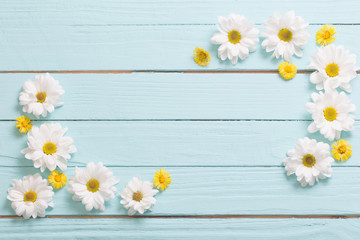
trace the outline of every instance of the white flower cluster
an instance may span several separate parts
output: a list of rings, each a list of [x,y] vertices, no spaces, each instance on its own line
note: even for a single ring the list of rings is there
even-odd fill
[[[350,81],[356,77],[356,56],[345,50],[343,46],[336,46],[333,44],[327,46],[323,46],[319,48],[317,53],[310,58],[311,62],[308,68],[317,70],[311,74],[310,81],[315,84],[317,90],[325,90],[318,93],[315,92],[311,95],[313,102],[306,103],[306,110],[312,114],[312,118],[314,121],[309,125],[308,130],[311,134],[318,131],[326,138],[331,141],[335,139],[340,139],[342,131],[352,131],[355,120],[355,116],[350,113],[355,111],[356,107],[355,106],[344,92],[338,92],[337,88],[343,89],[344,91],[351,92],[351,88]]]
[[[72,158],[70,154],[77,152],[73,144],[73,139],[64,135],[67,130],[62,128],[60,124],[56,123],[45,123],[38,127],[34,126],[28,134],[28,147],[21,151],[27,159],[32,160],[35,168],[39,168],[43,172],[47,169],[53,172],[57,167],[64,171],[67,169],[67,161]],[[101,163],[96,164],[90,161],[84,169],[75,168],[75,176],[70,178],[68,192],[73,194],[73,200],[80,201],[84,204],[87,211],[94,209],[105,210],[105,202],[115,198],[115,194],[117,190],[115,186],[120,180],[113,176],[113,172]],[[26,176],[21,180],[13,179],[13,187],[9,188],[7,198],[12,202],[12,206],[18,216],[22,216],[27,219],[31,217],[45,216],[45,211],[48,206],[54,207],[52,200],[54,193],[52,187],[48,185],[47,180],[43,179],[40,174]],[[30,80],[24,83],[23,90],[20,94],[19,100],[24,112],[31,113],[37,117],[41,116],[46,117],[48,112],[53,112],[56,107],[63,104],[60,100],[61,96],[64,92],[58,81],[53,78],[49,73],[44,75],[36,76],[34,80]],[[147,209],[151,210],[156,201],[154,197],[158,190],[153,189],[153,184],[147,181],[143,182],[140,178],[136,176],[129,182],[120,195],[124,199],[120,201],[128,211],[130,216],[138,212],[142,215]]]
[[[311,94],[312,102],[308,102],[305,106],[307,111],[311,114],[313,121],[308,127],[308,132],[314,133],[319,131],[324,137],[330,141],[340,138],[342,131],[352,131],[354,128],[355,117],[352,113],[356,108],[345,92],[338,92],[337,87],[347,92],[351,92],[351,88],[350,81],[356,77],[356,56],[350,53],[341,46],[336,46],[332,44],[327,46],[323,46],[319,48],[317,53],[311,56],[309,68],[317,70],[310,75],[310,82],[316,85],[316,89],[325,91],[315,92]],[[315,181],[331,176],[332,171],[331,164],[334,160],[330,156],[329,145],[309,138],[298,139],[295,149],[288,150],[288,157],[284,159],[285,169],[288,175],[295,174],[303,187],[309,184],[310,186],[314,185]]]
[[[117,190],[115,186],[120,180],[113,176],[113,172],[102,164],[101,162],[97,164],[91,162],[87,164],[86,169],[75,168],[75,176],[70,178],[68,192],[73,194],[73,200],[82,202],[88,212],[94,209],[98,209],[101,211],[105,211],[105,201],[115,198],[115,194]],[[138,211],[141,215],[147,210],[151,210],[156,201],[154,197],[158,190],[153,189],[153,184],[148,181],[142,181],[137,175],[127,185],[119,195],[124,199],[119,203],[123,204],[124,208],[128,209],[128,214],[133,215]]]
[[[47,169],[53,172],[57,167],[64,171],[67,169],[67,160],[71,159],[71,154],[76,152],[76,148],[72,144],[74,139],[63,135],[67,132],[67,128],[63,129],[59,123],[44,123],[39,127],[33,126],[27,137],[27,147],[21,151],[25,156],[25,158],[31,160],[35,168],[39,168],[43,172]],[[17,215],[22,216],[27,219],[31,217],[36,218],[37,216],[44,217],[46,208],[54,206],[52,199],[54,193],[52,188],[47,180],[42,178],[41,174],[37,174],[24,176],[22,180],[18,179],[14,179],[12,183],[12,187],[8,189],[8,199],[12,202],[12,206]],[[61,96],[65,93],[58,81],[53,78],[49,73],[42,75],[36,76],[34,80],[28,80],[23,85],[23,90],[20,94],[19,99],[19,104],[23,106],[22,110],[27,113],[32,114],[38,119],[40,115],[45,118],[48,113],[52,113],[56,107],[63,105],[61,101]]]
[[[309,24],[300,17],[295,15],[295,11],[288,11],[283,18],[276,11],[263,25],[265,29],[260,35],[265,38],[261,45],[268,52],[273,52],[272,57],[278,58],[282,57],[289,62],[294,54],[300,58],[302,55],[302,49],[307,42],[307,40],[310,35],[306,29]],[[218,18],[220,25],[216,25],[219,31],[212,36],[211,43],[221,45],[218,49],[218,57],[222,60],[229,59],[232,64],[236,64],[239,57],[242,61],[249,56],[249,52],[254,52],[259,41],[258,34],[259,34],[259,30],[253,27],[253,23],[249,21],[242,15],[231,14],[228,18],[220,16]]]
[[[47,169],[53,172],[57,167],[63,171],[67,170],[67,161],[71,159],[71,154],[77,152],[71,137],[64,136],[67,130],[58,123],[44,123],[39,127],[33,126],[27,137],[27,147],[21,151],[25,157],[33,162],[33,166],[43,172]],[[113,172],[101,163],[96,164],[90,161],[84,169],[75,168],[75,176],[70,178],[68,192],[73,194],[73,200],[77,201],[81,201],[87,211],[91,211],[92,209],[105,210],[105,202],[115,198],[115,194],[117,190],[115,186],[120,180],[113,176]],[[17,215],[22,216],[27,219],[45,216],[45,211],[49,206],[54,207],[52,200],[54,192],[48,181],[44,179],[38,174],[24,176],[22,180],[18,179],[14,179],[12,183],[13,186],[8,189],[8,198],[12,203],[11,205]],[[64,92],[58,81],[48,74],[36,76],[34,80],[30,80],[24,83],[23,90],[20,94],[19,100],[24,112],[31,113],[37,117],[41,116],[46,117],[48,112],[50,113],[54,111],[55,107],[62,105],[61,96]],[[147,210],[151,210],[156,202],[155,196],[158,192],[150,181],[142,181],[137,175],[128,184],[119,195],[122,197],[121,203],[131,216],[137,212],[142,214]]]
[[[317,53],[311,57],[311,62],[308,68],[317,70],[310,77],[310,81],[315,84],[317,90],[324,90],[323,92],[313,93],[311,97],[313,101],[306,104],[306,110],[312,115],[313,121],[308,128],[308,132],[313,133],[319,131],[324,137],[331,141],[340,138],[342,131],[353,131],[355,119],[351,113],[357,108],[351,102],[345,92],[337,92],[337,87],[347,92],[351,92],[350,81],[356,77],[356,56],[351,54],[342,47],[331,44],[320,48]],[[282,58],[289,63],[293,55],[302,58],[302,51],[310,35],[306,29],[309,25],[301,16],[296,16],[294,11],[288,11],[283,18],[279,13],[275,12],[267,21],[263,23],[264,29],[261,35],[264,39],[261,44],[266,52],[272,52],[272,57]],[[220,44],[218,51],[218,57],[222,60],[229,59],[232,64],[236,64],[239,58],[243,60],[249,56],[249,52],[254,52],[259,41],[258,36],[259,31],[242,15],[231,14],[228,18],[219,16],[218,32],[210,39],[213,44]],[[331,176],[331,159],[328,144],[305,138],[299,140],[295,149],[288,151],[288,157],[284,160],[285,168],[289,175],[295,174],[302,186],[311,185],[320,179]]]
[[[76,148],[72,144],[74,139],[63,135],[67,132],[67,128],[63,128],[59,123],[44,123],[39,127],[33,126],[27,137],[27,145],[29,146],[21,151],[25,156],[26,159],[32,160],[35,168],[40,168],[41,172],[44,172],[46,168],[52,171],[58,167],[64,172],[67,168],[67,160],[71,159],[71,154],[76,152]],[[32,113],[35,117],[39,118],[40,115],[46,117],[48,113],[54,112],[55,107],[63,105],[61,101],[61,96],[65,93],[59,82],[52,77],[49,73],[42,75],[36,76],[34,80],[28,80],[23,85],[23,90],[20,94],[19,99],[19,104],[23,106],[23,112]]]

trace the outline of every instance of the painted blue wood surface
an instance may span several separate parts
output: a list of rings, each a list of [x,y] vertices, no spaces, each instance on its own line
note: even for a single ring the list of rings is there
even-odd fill
[[[360,193],[360,176],[358,167],[342,167],[334,169],[332,178],[321,181],[313,187],[302,188],[296,180],[296,176],[287,177],[283,167],[167,167],[166,169],[171,173],[172,181],[170,188],[156,196],[157,202],[152,212],[147,212],[146,215],[234,215],[248,214],[253,215],[287,215],[360,215],[360,207],[359,203]],[[119,194],[113,199],[105,204],[106,210],[102,212],[97,211],[87,212],[81,202],[74,202],[65,187],[56,192],[53,200],[56,207],[47,211],[47,215],[127,215],[127,211],[121,206]],[[158,167],[112,167],[115,176],[120,177],[120,182],[117,186],[119,192],[124,188],[129,180],[137,174],[144,180],[151,181]],[[5,190],[11,184],[11,179],[40,171],[31,167],[22,167],[18,168],[8,167],[0,167],[1,174],[0,179]],[[0,191],[0,215],[15,215],[6,196],[6,191]],[[74,173],[74,168],[70,167],[65,173],[71,177]],[[107,158],[98,159],[87,159],[91,161],[103,160],[107,164]],[[42,175],[47,176],[48,171]]]
[[[0,59],[1,70],[94,70],[194,70],[276,70],[281,60],[271,59],[271,53],[266,53],[258,43],[257,52],[251,53],[249,57],[240,63],[233,65],[228,61],[221,61],[217,56],[218,46],[210,44],[210,38],[217,30],[215,24],[209,25],[148,25],[142,26],[106,25],[57,25],[30,25],[24,24],[15,28],[11,26],[1,25],[0,48],[2,55]],[[360,32],[360,25],[337,25],[336,44],[342,44],[353,53],[360,55],[360,49],[357,38],[353,37],[354,32]],[[304,54],[302,58],[293,57],[293,61],[299,69],[305,69],[309,62],[309,57],[316,52],[315,33],[322,25],[310,25],[309,30],[311,35],[304,50]],[[197,46],[208,50],[213,57],[211,63],[205,68],[197,65],[193,60],[193,49]],[[262,29],[261,25],[255,27]]]
[[[309,82],[309,74],[299,74],[291,81],[281,80],[278,75],[255,72],[251,74],[162,74],[156,73],[138,74],[54,74],[66,91],[64,98],[65,105],[54,112],[45,120],[58,120],[69,129],[68,135],[74,137],[78,151],[69,163],[68,176],[73,175],[74,166],[83,166],[90,161],[102,161],[120,177],[119,190],[137,173],[145,180],[151,180],[156,169],[166,167],[172,175],[173,183],[167,191],[157,196],[158,203],[150,215],[217,215],[238,214],[263,215],[274,214],[281,218],[284,214],[301,215],[360,215],[360,181],[358,152],[360,141],[357,137],[360,126],[356,121],[355,131],[344,135],[354,147],[353,157],[346,163],[335,163],[333,177],[310,188],[301,188],[294,177],[287,177],[281,163],[287,150],[293,147],[298,138],[308,136],[324,141],[320,134],[308,134],[306,130],[310,117],[303,108],[315,88]],[[210,70],[276,70],[280,61],[273,61],[260,47],[246,60],[234,66],[227,62],[220,62],[216,55],[217,47],[210,44],[209,39],[216,30],[217,16],[233,12],[244,14],[261,29],[261,23],[275,10],[282,12],[293,9],[311,24],[309,28],[311,36],[301,59],[293,59],[299,70],[305,68],[309,62],[309,56],[316,51],[315,34],[322,24],[338,24],[335,44],[342,44],[353,53],[360,55],[358,42],[360,2],[355,0],[337,1],[293,1],[285,0],[267,1],[163,0],[85,1],[32,0],[28,1],[0,0],[0,181],[0,239],[65,239],[119,239],[177,239],[181,237],[192,239],[357,239],[359,234],[359,219],[189,219],[178,218],[140,219],[98,219],[97,215],[126,215],[118,196],[107,204],[105,213],[86,212],[80,202],[73,202],[65,189],[58,190],[54,198],[55,206],[47,215],[89,215],[95,219],[73,219],[65,217],[25,221],[20,219],[1,219],[15,215],[5,194],[12,180],[37,171],[19,152],[25,145],[26,137],[19,134],[14,127],[14,119],[22,113],[17,100],[23,82],[36,74],[5,74],[1,71],[72,70],[142,70],[159,71]],[[192,50],[197,46],[208,49],[214,57],[207,68],[198,67],[192,60]],[[350,96],[355,104],[360,105],[359,86],[357,78],[352,83],[354,91]]]
[[[7,239],[17,239],[22,240],[27,238],[30,232],[32,237],[37,239],[41,239],[45,236],[49,239],[105,239],[144,239],[157,239],[161,240],[176,239],[195,239],[214,240],[225,239],[268,240],[301,240],[305,239],[328,240],[346,240],[357,239],[359,235],[360,219],[69,219],[65,221],[62,219],[41,219],[34,221],[0,219],[0,232],[6,232]],[[8,232],[9,228],[13,231]]]
[[[66,92],[62,98],[65,104],[49,115],[48,119],[106,119],[110,120],[155,119],[198,119],[202,120],[215,119],[254,119],[311,120],[311,115],[305,111],[305,103],[311,100],[311,93],[315,91],[315,85],[310,83],[308,74],[298,74],[293,80],[285,81],[276,74],[190,74],[168,73],[135,73],[131,74],[54,74],[55,78],[59,80]],[[0,74],[0,101],[6,103],[0,106],[0,119],[13,120],[21,114],[21,108],[18,104],[18,96],[24,81],[33,78],[35,74]],[[360,87],[357,77],[352,82],[354,94],[349,95],[355,105],[360,103]],[[359,112],[355,112],[355,116],[359,116]]]
[[[360,3],[355,0],[344,0],[340,1],[328,0],[304,0],[300,1],[294,0],[276,0],[272,1],[256,0],[244,0],[240,1],[234,0],[144,0],[124,0],[120,1],[104,0],[93,1],[81,0],[76,1],[66,0],[62,1],[52,0],[33,0],[23,1],[1,0],[2,10],[0,16],[1,21],[7,26],[13,27],[26,26],[35,26],[39,28],[45,29],[48,25],[53,26],[65,25],[74,27],[81,26],[97,26],[155,24],[213,24],[217,23],[217,15],[227,15],[232,12],[244,14],[253,21],[257,23],[262,23],[272,12],[277,11],[283,12],[291,10],[296,10],[297,14],[303,17],[312,23],[330,23],[347,24],[360,23],[360,18],[357,13],[360,11]]]
[[[235,166],[239,167],[264,166],[281,166],[288,150],[295,147],[298,138],[307,136],[327,143],[332,144],[321,135],[307,133],[308,121],[162,121],[66,121],[61,121],[62,126],[69,128],[67,135],[72,137],[78,150],[69,162],[68,166],[85,166],[91,159],[104,162],[109,166],[152,166],[156,167],[175,166]],[[33,166],[33,162],[25,158],[19,151],[26,147],[26,136],[17,132],[12,121],[0,122],[0,166],[10,167],[23,166]],[[343,138],[347,139],[353,147],[352,157],[348,161],[334,163],[334,167],[359,167],[360,145],[360,122],[355,122],[355,132],[343,133]],[[39,127],[43,122],[34,122]]]
[[[249,58],[234,66],[228,62],[221,62],[217,57],[217,46],[211,45],[209,39],[216,30],[217,15],[228,15],[231,11],[247,15],[249,19],[261,25],[275,9],[283,12],[294,9],[309,22],[313,24],[334,23],[341,23],[345,24],[360,23],[359,11],[360,5],[358,1],[351,0],[343,1],[286,1],[282,0],[272,1],[243,1],[239,2],[235,0],[217,1],[122,1],[112,1],[106,0],[89,2],[85,0],[77,1],[32,0],[30,1],[1,1],[2,10],[0,14],[1,27],[0,50],[2,57],[0,61],[1,70],[108,70],[112,69],[135,70],[201,70],[212,69],[216,70],[227,69],[276,69],[279,62],[270,60],[270,54],[266,54],[259,46],[257,52],[251,54]],[[360,54],[357,38],[352,37],[354,32],[359,32],[359,25],[337,25],[337,44],[343,44],[354,53]],[[316,51],[315,34],[321,25],[313,25],[309,27],[311,35],[302,59],[293,58],[299,69],[304,69],[308,62],[308,57]],[[208,49],[214,57],[210,65],[205,68],[198,67],[192,60],[192,52],[196,45]]]

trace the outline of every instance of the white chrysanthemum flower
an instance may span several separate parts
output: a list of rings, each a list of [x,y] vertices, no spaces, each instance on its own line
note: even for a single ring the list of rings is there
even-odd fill
[[[324,92],[326,93],[321,92],[312,94],[312,98],[313,102],[306,103],[306,108],[308,112],[312,114],[313,122],[309,125],[308,130],[311,134],[318,131],[326,138],[333,142],[334,138],[339,139],[341,135],[341,131],[352,131],[354,127],[355,117],[349,113],[356,110],[355,104],[351,104],[351,101],[344,92],[339,93],[335,90],[328,90]]]
[[[42,173],[47,168],[51,171],[55,170],[56,167],[59,167],[64,172],[67,168],[67,162],[71,157],[70,153],[75,153],[76,149],[74,145],[70,145],[73,143],[73,139],[70,137],[64,136],[67,130],[67,128],[62,129],[61,125],[58,123],[49,124],[45,123],[39,127],[33,126],[27,137],[28,143],[27,142],[28,147],[22,150],[21,153],[25,154],[25,158],[32,160],[35,168],[40,168]]]
[[[84,204],[87,211],[91,211],[93,208],[98,209],[101,211],[105,211],[105,201],[109,201],[115,197],[115,193],[117,190],[115,186],[119,181],[119,179],[113,176],[113,171],[104,166],[102,161],[95,165],[92,161],[86,165],[88,166],[84,169],[75,168],[75,176],[70,178],[68,192],[73,194],[73,200],[80,201]]]
[[[17,179],[13,179],[12,184],[13,186],[8,189],[8,194],[7,199],[13,202],[11,205],[14,210],[18,216],[22,216],[26,219],[46,216],[45,215],[45,211],[49,206],[54,207],[52,200],[54,193],[51,186],[49,186],[47,180],[42,178],[40,174],[36,173],[38,174],[24,176],[23,180]]]
[[[133,215],[137,212],[143,214],[147,210],[151,211],[153,206],[156,202],[156,199],[154,197],[159,191],[153,188],[153,184],[148,181],[142,181],[139,176],[135,176],[127,185],[120,194],[123,199],[119,202],[125,207],[123,208],[128,209],[128,214]]]
[[[300,16],[295,16],[295,11],[290,11],[285,14],[284,18],[281,18],[281,16],[277,11],[263,24],[265,29],[260,35],[265,38],[262,43],[262,47],[268,52],[273,52],[272,57],[279,58],[281,55],[286,61],[290,62],[291,58],[294,54],[299,57],[303,56],[302,55],[302,49],[305,45],[309,36],[310,36],[306,28],[309,24],[303,20]]]
[[[315,182],[328,177],[331,177],[332,171],[331,165],[334,161],[330,156],[329,145],[325,143],[321,142],[317,142],[316,140],[305,137],[306,138],[299,139],[296,145],[295,149],[292,149],[287,152],[288,157],[284,159],[285,170],[286,170],[288,176],[296,173],[297,181],[299,181],[302,187],[305,187],[308,183],[311,187]]]
[[[210,41],[214,44],[222,44],[218,49],[218,55],[221,60],[225,60],[227,57],[231,62],[232,64],[236,64],[239,58],[242,60],[249,56],[249,52],[255,51],[257,45],[259,41],[258,36],[259,30],[253,27],[253,23],[247,20],[244,16],[240,15],[230,14],[231,15],[227,18],[220,16],[218,18],[220,25],[217,25],[217,27],[220,32],[214,34]]]
[[[357,73],[356,74],[357,67],[355,66],[356,62],[356,54],[350,54],[348,50],[345,50],[343,46],[339,46],[337,47],[333,44],[327,46],[319,48],[317,53],[310,57],[311,62],[308,68],[312,69],[316,69],[317,71],[311,74],[310,79],[312,83],[316,84],[316,89],[319,90],[326,88],[334,89],[338,87],[348,92],[351,92],[351,88],[350,81],[356,77]]]
[[[35,76],[35,80],[30,80],[26,81],[23,85],[23,90],[20,94],[19,99],[19,104],[23,106],[23,112],[33,113],[38,119],[40,115],[46,117],[48,112],[50,113],[54,111],[54,108],[63,105],[61,101],[61,96],[65,93],[58,81],[53,78],[49,73],[45,73],[47,74]]]

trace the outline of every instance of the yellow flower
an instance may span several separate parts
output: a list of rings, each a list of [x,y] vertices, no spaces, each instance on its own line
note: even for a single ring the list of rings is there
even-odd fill
[[[21,116],[16,119],[17,120],[16,124],[16,128],[19,128],[19,132],[22,133],[27,133],[32,127],[31,121],[28,117],[22,116]]]
[[[332,36],[337,33],[335,27],[328,25],[323,25],[318,31],[316,35],[316,41],[318,44],[326,46],[327,45],[331,43],[335,40],[335,37]]]
[[[196,63],[202,66],[204,66],[208,65],[211,60],[211,56],[210,56],[209,52],[205,51],[205,50],[198,47],[197,46],[194,50],[193,54],[194,60]]]
[[[155,172],[154,180],[153,178],[154,186],[158,189],[162,188],[161,189],[161,191],[164,191],[167,187],[168,189],[168,185],[171,184],[171,177],[169,173],[164,169],[160,169]]]
[[[57,189],[61,188],[65,186],[67,181],[67,177],[64,173],[60,173],[58,170],[54,170],[53,172],[52,170],[48,177],[48,180],[51,185],[56,189]]]
[[[345,161],[349,159],[351,157],[352,153],[352,146],[350,145],[348,145],[348,141],[343,140],[339,140],[333,144],[332,147],[332,155],[336,160],[341,161]]]
[[[297,71],[297,69],[295,65],[291,63],[287,62],[282,62],[279,66],[278,71],[279,69],[279,73],[284,79],[288,80],[291,79],[296,75]]]

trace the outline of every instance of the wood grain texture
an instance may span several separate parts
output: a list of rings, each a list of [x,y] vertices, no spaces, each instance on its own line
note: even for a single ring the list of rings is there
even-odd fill
[[[37,0],[21,1],[1,0],[2,9],[0,16],[1,21],[6,25],[14,27],[25,26],[33,26],[43,29],[47,26],[98,26],[149,24],[213,24],[217,23],[217,15],[227,15],[232,12],[243,14],[256,23],[262,23],[271,14],[275,11],[284,12],[291,10],[296,10],[296,13],[312,23],[335,23],[347,24],[360,23],[359,15],[357,14],[360,10],[360,5],[358,1],[350,0],[336,1],[316,0],[318,1],[305,0],[301,1],[291,0],[276,0],[272,1],[256,0],[244,0],[240,1],[232,0],[225,0],[221,1],[213,0],[138,0],[134,1],[130,0],[116,1],[106,0],[92,1],[80,0],[76,1],[66,0],[62,1],[50,0]]]
[[[250,54],[248,58],[233,66],[229,61],[221,61],[217,56],[218,45],[210,44],[210,38],[217,30],[214,24],[210,25],[135,25],[127,26],[115,24],[95,25],[90,24],[72,25],[66,25],[66,21],[56,24],[47,23],[40,26],[34,23],[39,19],[31,14],[12,20],[17,22],[17,28],[10,24],[2,24],[0,28],[1,32],[0,39],[0,51],[3,55],[0,59],[1,70],[5,71],[14,70],[135,70],[264,70],[276,70],[281,60],[271,59],[271,53],[266,53],[258,43],[256,52]],[[337,34],[335,43],[343,45],[353,53],[360,55],[360,48],[356,37],[354,38],[354,32],[360,32],[360,25],[347,25],[345,26],[336,26]],[[311,35],[305,48],[303,57],[300,59],[294,56],[293,61],[300,70],[305,69],[309,62],[309,57],[316,52],[315,34],[321,25],[311,25],[309,29]],[[205,68],[197,65],[193,60],[193,49],[197,46],[208,50],[213,57],[210,65]],[[18,24],[24,17],[30,24]],[[0,21],[1,15],[5,12],[0,12]],[[261,30],[262,26],[256,26]]]
[[[55,78],[59,80],[66,92],[62,99],[66,105],[56,109],[47,119],[62,119],[93,120],[102,119],[123,120],[146,119],[258,119],[311,120],[311,115],[307,113],[304,106],[310,99],[311,93],[315,91],[315,85],[311,84],[307,74],[298,74],[293,80],[285,81],[275,74],[215,74],[136,73],[132,74],[53,74]],[[13,120],[22,114],[21,108],[18,104],[18,97],[24,81],[34,78],[35,74],[0,74],[0,102],[7,103],[0,105],[0,119]],[[355,78],[352,82],[353,92],[360,92],[360,86]],[[360,101],[360,95],[356,94],[349,95],[357,105]]]
[[[360,226],[360,167],[358,159],[360,143],[356,136],[360,129],[360,122],[356,122],[354,132],[342,135],[354,146],[353,157],[346,163],[334,163],[333,178],[319,182],[313,187],[302,188],[293,176],[287,177],[281,162],[289,148],[294,147],[297,139],[306,136],[325,141],[322,136],[305,132],[311,116],[303,109],[315,88],[309,81],[308,59],[316,51],[315,34],[322,24],[336,24],[337,32],[335,44],[343,45],[353,53],[360,54],[357,35],[360,30],[360,2],[353,0],[336,1],[250,0],[138,0],[110,1],[32,0],[26,1],[0,0],[0,67],[0,239],[98,239],[102,238],[113,239],[287,239],[358,239]],[[107,203],[105,212],[87,212],[81,203],[73,201],[66,188],[56,191],[54,198],[55,208],[46,212],[51,218],[26,221],[16,218],[6,197],[12,179],[39,172],[20,152],[26,142],[26,136],[19,134],[14,126],[14,119],[22,114],[17,100],[23,82],[34,77],[35,73],[18,74],[17,71],[48,71],[69,74],[54,74],[65,89],[64,105],[44,120],[59,122],[69,129],[68,135],[74,138],[78,151],[69,163],[68,177],[73,176],[75,166],[83,167],[90,161],[103,161],[121,180],[117,186],[119,192],[132,177],[138,174],[145,180],[152,180],[155,170],[163,166],[171,173],[173,182],[168,190],[156,196],[158,202],[153,210],[139,218],[127,218],[127,212],[120,204],[120,195]],[[276,10],[282,13],[293,9],[310,23],[309,29],[311,36],[301,59],[293,58],[300,72],[292,81],[284,81],[275,73],[281,60],[274,60],[260,47],[245,60],[234,66],[217,58],[217,47],[208,41],[216,30],[217,16],[233,12],[246,15],[262,31],[261,23]],[[192,51],[197,46],[207,49],[213,57],[210,66],[203,68],[193,62]],[[349,95],[357,106],[360,102],[359,85],[356,80],[352,82],[354,93]],[[190,71],[210,71],[198,75]],[[350,219],[330,219],[335,217],[354,218]],[[187,74],[158,72],[183,72]],[[43,121],[34,121],[39,126]]]
[[[259,167],[244,168],[240,167],[166,167],[172,177],[172,184],[166,191],[157,195],[157,203],[152,212],[146,213],[146,215],[233,215],[241,214],[260,215],[309,215],[345,215],[360,215],[360,207],[358,203],[360,196],[360,176],[358,167],[336,168],[331,179],[324,180],[312,187],[302,188],[294,176],[287,177],[282,167],[273,167],[269,168]],[[120,199],[119,195],[107,203],[105,212],[87,212],[81,203],[72,201],[71,196],[65,189],[58,190],[54,197],[55,207],[47,212],[48,215],[127,215],[126,211],[120,204]],[[38,172],[40,172],[32,167],[15,168],[11,167],[0,167],[1,174],[0,179],[4,190],[0,192],[0,215],[15,215],[6,197],[6,189],[11,184],[11,179]],[[144,180],[152,180],[156,167],[112,167],[115,176],[120,177],[120,182],[117,186],[119,191],[123,188],[130,179],[137,174]],[[75,169],[71,167],[65,172],[69,177],[73,175]],[[91,161],[98,161],[106,159],[87,159]],[[47,176],[48,172],[42,175]]]
[[[88,162],[101,160],[109,166],[152,166],[156,167],[173,166],[241,166],[251,167],[256,166],[281,166],[288,150],[294,148],[298,138],[307,136],[331,144],[319,134],[307,134],[307,126],[311,123],[306,121],[180,121],[109,121],[104,122],[94,121],[66,121],[61,123],[63,127],[69,128],[67,135],[72,137],[78,150],[69,162],[69,166],[85,166]],[[17,132],[14,122],[0,122],[0,166],[12,167],[23,166],[33,166],[32,161],[25,159],[20,150],[26,147],[26,136]],[[348,161],[334,163],[335,167],[352,166],[360,166],[359,156],[360,142],[359,135],[360,123],[356,121],[354,133],[343,133],[342,137],[349,141],[353,148],[353,155]],[[39,127],[43,122],[34,122]]]
[[[45,236],[52,239],[102,239],[105,235],[107,239],[161,239],[165,240],[170,239],[212,239],[216,240],[220,239],[273,240],[289,240],[287,239],[300,240],[314,238],[318,240],[346,240],[357,239],[359,233],[360,223],[359,219],[259,219],[79,219],[69,219],[65,221],[61,219],[40,219],[35,221],[17,220],[3,220],[0,220],[0,230],[3,236],[10,240],[31,238],[41,239]]]

